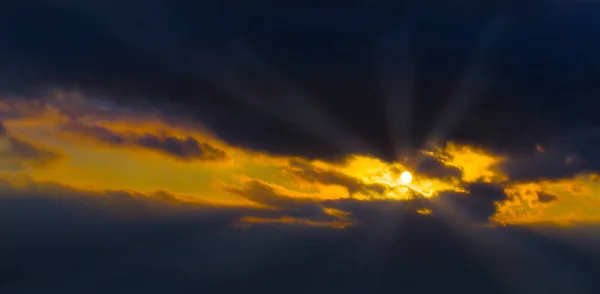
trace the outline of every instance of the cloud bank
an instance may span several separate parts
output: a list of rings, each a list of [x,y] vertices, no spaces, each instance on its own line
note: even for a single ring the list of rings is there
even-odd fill
[[[342,292],[377,293],[462,291],[468,293],[592,293],[598,288],[600,201],[599,117],[595,112],[600,49],[594,37],[599,34],[595,12],[575,4],[467,5],[444,4],[444,10],[423,4],[379,3],[367,9],[347,5],[333,10],[311,7],[311,2],[274,7],[254,3],[227,10],[214,2],[154,1],[141,8],[131,3],[90,3],[78,1],[43,1],[34,6],[12,0],[0,13],[0,238],[0,293],[66,292],[147,292],[272,293]],[[414,175],[410,184],[399,180],[404,170]]]

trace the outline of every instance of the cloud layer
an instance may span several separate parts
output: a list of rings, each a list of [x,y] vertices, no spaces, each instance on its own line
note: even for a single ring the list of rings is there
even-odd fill
[[[0,14],[0,208],[0,293],[59,292],[105,293],[110,292],[304,293],[335,292],[379,293],[460,291],[467,293],[595,293],[600,265],[600,157],[598,151],[600,116],[596,115],[600,61],[597,19],[593,11],[575,4],[487,5],[445,4],[441,7],[401,2],[316,9],[310,1],[278,7],[256,3],[228,9],[214,1],[173,1],[145,3],[143,9],[131,3],[45,1],[34,6],[22,1],[9,1]],[[399,174],[411,171],[412,182],[402,182]]]
[[[6,158],[21,165],[19,169],[4,161],[0,185],[0,216],[2,290],[18,293],[36,290],[105,292],[126,290],[151,292],[217,289],[225,293],[243,290],[303,292],[328,288],[388,292],[407,291],[441,291],[449,286],[466,291],[541,293],[548,291],[590,293],[597,286],[592,274],[600,263],[597,243],[600,178],[591,167],[549,177],[542,172],[533,177],[523,176],[531,165],[519,165],[524,157],[502,156],[481,148],[453,143],[420,153],[412,163],[388,162],[361,154],[333,161],[273,155],[229,144],[194,122],[155,112],[102,103],[75,92],[58,92],[39,98],[6,98],[2,103],[3,135]],[[399,174],[409,169],[415,177],[410,184],[400,184]],[[548,149],[539,148],[533,156],[549,156]]]
[[[257,152],[251,149],[233,146],[206,131],[192,120],[187,121],[159,112],[136,111],[126,107],[103,104],[74,92],[55,92],[42,98],[13,98],[5,100],[3,132],[7,145],[6,156],[12,163],[6,163],[5,169],[20,163],[19,172],[26,172],[36,180],[48,181],[78,188],[93,187],[97,189],[132,190],[141,193],[153,193],[160,190],[222,205],[259,205],[289,212],[272,218],[301,218],[305,221],[337,221],[345,226],[352,224],[352,211],[343,210],[337,214],[328,209],[340,210],[337,204],[327,205],[325,201],[354,200],[367,203],[400,201],[414,212],[418,210],[439,215],[441,208],[461,216],[465,221],[476,223],[487,222],[506,224],[550,222],[595,222],[597,218],[587,207],[597,207],[596,198],[599,187],[591,153],[578,155],[578,160],[589,165],[576,165],[575,159],[563,161],[550,150],[561,150],[540,147],[531,155],[514,156],[498,155],[484,149],[452,143],[419,153],[406,163],[383,161],[374,157],[354,155],[335,161],[314,160],[298,156],[286,157]],[[401,183],[398,176],[407,169],[415,175],[411,184]],[[559,158],[552,169],[542,162]],[[578,136],[585,140],[594,132],[588,132]],[[527,162],[540,162],[540,167]],[[547,176],[553,169],[555,176]],[[119,117],[113,113],[128,114]]]
[[[0,232],[3,236],[0,290],[22,294],[37,290],[99,293],[125,290],[150,292],[211,290],[229,293],[249,289],[266,293],[277,291],[305,292],[325,289],[377,291],[383,293],[402,291],[440,291],[449,287],[466,292],[513,293],[542,293],[547,291],[589,293],[598,286],[593,273],[600,261],[596,236],[598,228],[585,228],[567,233],[560,229],[500,228],[474,228],[448,218],[417,214],[406,208],[408,204],[396,201],[385,201],[368,204],[354,199],[335,201],[328,204],[353,213],[361,225],[344,229],[325,227],[306,226],[307,222],[269,223],[258,226],[240,226],[239,216],[255,214],[257,219],[295,212],[297,217],[321,218],[316,202],[303,199],[292,200],[251,182],[243,195],[280,210],[264,208],[219,208],[200,203],[183,203],[171,194],[142,195],[124,191],[80,191],[54,184],[34,182],[30,179],[14,179],[1,181],[2,196]]]
[[[401,142],[408,149],[422,146],[433,137],[505,151],[516,152],[553,139],[557,131],[569,133],[599,123],[595,114],[599,58],[599,44],[591,41],[598,33],[594,12],[575,4],[498,5],[465,7],[450,5],[444,11],[425,5],[381,4],[366,12],[359,6],[348,5],[340,12],[317,9],[306,3],[295,8],[249,6],[244,9],[218,9],[215,3],[191,4],[186,1],[159,1],[148,10],[148,16],[137,14],[138,7],[124,4],[101,4],[49,1],[34,7],[12,2],[1,24],[5,38],[0,53],[4,67],[4,91],[30,93],[54,86],[81,90],[90,96],[99,96],[140,107],[152,106],[197,119],[231,143],[273,153],[333,159],[340,157],[340,153],[365,153],[393,160],[397,151],[391,142]],[[414,60],[412,83],[404,80],[403,68],[378,71],[375,65],[380,58],[385,62],[404,67],[407,60]],[[411,114],[406,125],[390,126],[385,114],[386,107]],[[415,98],[393,105],[386,98],[397,94]],[[391,127],[408,128],[390,138]],[[415,19],[399,21],[399,16],[410,15]],[[277,26],[280,18],[288,20],[286,26]],[[310,18],[314,26],[310,28],[303,24]],[[153,23],[142,29],[138,23]]]

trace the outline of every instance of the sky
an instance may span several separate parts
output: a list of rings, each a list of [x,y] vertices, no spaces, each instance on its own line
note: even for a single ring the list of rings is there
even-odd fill
[[[353,1],[333,7],[314,1],[123,1],[8,1],[0,13],[0,293],[199,293],[437,293],[453,290],[463,293],[597,293],[600,264],[600,104],[600,6],[592,1],[534,1],[527,4],[424,1]]]

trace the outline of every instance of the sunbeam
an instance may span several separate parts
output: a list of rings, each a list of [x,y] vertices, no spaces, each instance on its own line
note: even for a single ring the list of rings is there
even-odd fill
[[[269,100],[262,103],[265,108],[271,107],[270,111],[273,112],[285,111],[285,115],[294,117],[294,122],[299,126],[304,128],[312,133],[324,132],[327,138],[336,140],[339,146],[337,147],[347,146],[358,147],[360,149],[373,150],[366,142],[350,133],[333,117],[310,100],[303,91],[286,78],[286,74],[277,69],[246,42],[238,38],[234,38],[230,44],[233,54],[233,58],[239,55],[238,59],[241,63],[245,63],[254,69],[259,79],[264,76],[264,80],[269,83],[270,91],[274,91]],[[306,120],[305,117],[310,117],[310,120]]]
[[[493,81],[493,72],[490,72],[489,59],[489,53],[501,39],[502,34],[508,26],[508,18],[504,15],[500,15],[488,21],[487,25],[481,32],[472,52],[464,74],[458,82],[457,88],[451,96],[442,112],[430,132],[422,149],[429,150],[435,148],[449,136],[457,128],[468,113],[482,97],[481,95],[490,86]]]
[[[566,278],[553,271],[554,266],[548,262],[548,257],[525,244],[514,239],[502,230],[510,231],[512,228],[490,228],[474,226],[463,214],[464,212],[458,210],[449,203],[442,200],[431,201],[441,215],[454,231],[465,238],[472,253],[493,276],[499,285],[509,293],[545,293],[555,289],[569,289]],[[525,263],[521,261],[515,268],[512,254],[528,256],[529,260]],[[497,250],[501,247],[508,248],[504,250]],[[496,230],[493,234],[489,230]],[[579,293],[588,293],[586,290]]]
[[[414,50],[413,37],[413,22],[408,22],[403,24],[396,30],[384,37],[376,51],[378,61],[377,64],[383,91],[383,96],[385,103],[385,112],[390,132],[390,137],[394,145],[397,159],[404,160],[411,155],[410,150],[415,146],[412,146],[410,131],[411,127],[411,111],[413,96],[414,78],[417,74],[414,64],[412,51]]]
[[[297,92],[292,92],[288,89],[278,90],[287,85],[280,83],[280,78],[274,80],[271,75],[267,76],[263,73],[254,73],[253,81],[248,81],[241,72],[241,68],[231,63],[225,62],[223,58],[215,56],[206,56],[196,58],[204,77],[241,102],[261,112],[292,124],[328,143],[332,144],[341,149],[349,151],[362,148],[370,149],[360,138],[350,135],[331,120],[328,115],[311,105],[310,101],[303,97]],[[250,89],[259,87],[258,82],[267,83],[264,89],[268,88],[271,93],[267,94],[257,93]],[[311,117],[311,120],[306,120],[306,117]],[[279,91],[286,91],[280,94]]]
[[[580,4],[529,3],[522,4],[461,1],[348,1],[335,6],[316,1],[231,1],[151,0],[147,1],[15,0],[1,4],[0,23],[0,293],[315,293],[471,293],[594,294],[600,287],[600,127],[598,73],[600,58],[598,13]]]

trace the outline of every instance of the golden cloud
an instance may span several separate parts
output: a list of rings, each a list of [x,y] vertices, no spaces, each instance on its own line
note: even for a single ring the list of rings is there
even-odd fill
[[[342,163],[271,155],[230,145],[191,121],[164,116],[157,112],[128,110],[91,102],[80,95],[62,92],[40,100],[12,98],[2,99],[0,106],[5,130],[10,137],[4,136],[0,156],[5,168],[9,161],[32,162],[27,169],[5,169],[8,177],[25,172],[33,182],[51,182],[77,190],[96,191],[135,191],[136,195],[153,198],[159,190],[166,195],[177,195],[177,201],[211,203],[266,209],[277,213],[267,216],[246,215],[241,219],[248,223],[268,223],[275,222],[336,227],[341,228],[353,224],[351,212],[323,203],[344,199],[367,202],[376,200],[407,201],[424,197],[433,199],[441,195],[467,195],[471,184],[480,183],[500,185],[509,198],[496,201],[497,210],[490,220],[499,224],[600,222],[600,175],[584,174],[571,178],[512,183],[497,165],[511,159],[478,148],[449,143],[434,150],[423,151],[422,165],[416,167],[398,162],[391,163],[367,156],[350,156]],[[400,173],[410,171],[414,177],[410,183],[400,182]],[[425,215],[436,215],[431,208],[420,207],[417,213]],[[33,142],[45,142],[43,146]]]

